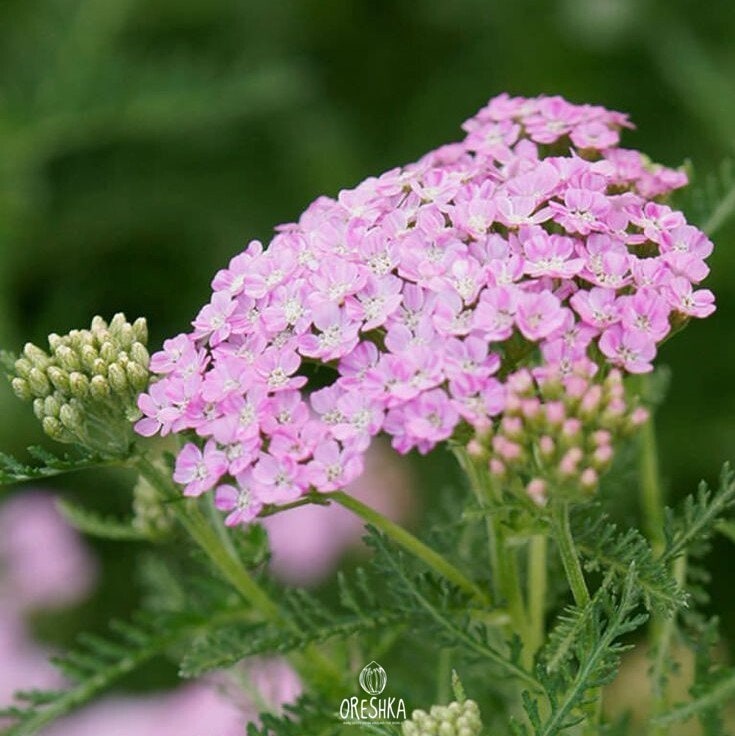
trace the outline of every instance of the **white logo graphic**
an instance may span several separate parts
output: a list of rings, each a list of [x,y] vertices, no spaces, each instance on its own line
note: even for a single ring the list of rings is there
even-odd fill
[[[364,667],[359,676],[359,682],[363,690],[370,695],[380,695],[386,687],[387,681],[387,674],[380,664],[373,661]]]
[[[383,724],[399,724],[406,719],[406,706],[403,698],[381,696],[387,685],[387,674],[383,667],[375,661],[371,661],[359,674],[358,680],[362,689],[369,697],[352,696],[343,699],[340,705],[339,712],[342,722],[348,725]]]

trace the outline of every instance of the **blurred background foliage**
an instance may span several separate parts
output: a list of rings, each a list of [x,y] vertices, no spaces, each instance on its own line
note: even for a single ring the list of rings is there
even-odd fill
[[[318,195],[354,185],[364,177],[417,158],[428,149],[460,137],[459,124],[499,91],[530,95],[548,92],[629,112],[638,129],[625,134],[624,142],[671,166],[690,160],[698,187],[735,149],[735,5],[729,0],[711,0],[705,5],[684,0],[394,0],[1,0],[0,5],[0,345],[11,349],[87,323],[95,312],[107,316],[119,310],[149,318],[152,347],[185,328],[208,296],[210,276],[251,238],[268,238],[274,224],[293,220]],[[674,371],[668,399],[658,416],[663,473],[673,498],[692,491],[700,477],[714,479],[723,460],[735,458],[735,222],[719,229],[708,287],[717,292],[719,312],[664,346],[659,359]],[[94,602],[46,634],[62,640],[83,622],[93,626],[129,598],[131,562],[120,545],[98,547],[107,568],[115,572]],[[0,446],[15,453],[40,438],[29,411],[0,386]],[[130,499],[119,477],[66,478],[62,485],[102,508],[124,510]],[[715,607],[722,612],[731,633],[735,630],[735,595],[729,581],[730,548],[720,547],[713,558]]]

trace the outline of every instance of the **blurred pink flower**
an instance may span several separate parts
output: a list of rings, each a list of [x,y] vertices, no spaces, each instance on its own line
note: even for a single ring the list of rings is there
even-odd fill
[[[77,533],[66,524],[56,508],[53,494],[31,490],[15,497],[4,504],[0,510],[0,556],[4,572],[0,585],[4,608],[13,607],[20,612],[24,609],[61,607],[77,602],[88,594],[95,581],[97,569],[94,559],[86,550]]]
[[[22,617],[28,608],[57,607],[74,603],[88,593],[97,572],[94,562],[82,545],[78,536],[63,520],[56,509],[52,494],[28,492],[12,499],[0,508],[0,592],[3,600],[0,609],[0,707],[12,703],[14,693],[19,690],[64,688],[64,679],[48,660],[52,652],[32,641]],[[236,736],[244,735],[245,725],[266,707],[278,711],[284,703],[294,701],[301,692],[301,683],[296,673],[284,659],[251,659],[240,667],[166,693],[140,697],[109,697],[45,728],[41,736]],[[0,728],[9,723],[0,718]]]
[[[242,681],[228,673],[219,675],[210,682],[191,683],[168,693],[144,697],[120,697],[108,698],[41,731],[42,736],[243,736],[247,723],[256,719],[259,712],[265,707],[278,711],[284,703],[294,701],[301,692],[301,685],[297,675],[286,661],[280,659],[255,659],[239,672],[243,675]],[[252,698],[247,695],[248,690],[256,693]]]

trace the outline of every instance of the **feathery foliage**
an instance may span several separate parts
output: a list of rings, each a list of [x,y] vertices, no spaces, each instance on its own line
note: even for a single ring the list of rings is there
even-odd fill
[[[75,471],[88,469],[110,464],[108,460],[97,455],[82,450],[78,450],[73,454],[68,453],[58,456],[38,446],[32,446],[27,449],[32,458],[39,462],[35,465],[29,465],[6,453],[0,453],[0,486],[22,482],[47,478]]]

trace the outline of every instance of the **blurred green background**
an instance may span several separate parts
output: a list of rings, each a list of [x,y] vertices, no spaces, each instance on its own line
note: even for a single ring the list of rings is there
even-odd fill
[[[417,158],[428,149],[460,137],[459,125],[496,93],[553,94],[629,112],[638,129],[625,134],[624,143],[672,166],[691,160],[697,187],[735,150],[735,2],[710,0],[706,4],[677,0],[560,0],[500,2],[467,0],[1,0],[0,5],[0,344],[11,349],[88,322],[93,313],[148,316],[153,349],[166,337],[184,329],[208,297],[210,277],[252,237],[267,238],[274,224],[293,220],[318,195],[354,185],[364,177]],[[724,459],[735,459],[735,222],[718,231],[708,287],[717,293],[719,310],[710,320],[695,324],[661,350],[660,360],[674,370],[669,398],[658,418],[663,471],[672,497],[692,491],[700,478],[714,479]],[[40,438],[29,412],[3,385],[0,389],[0,447],[16,452]],[[723,545],[713,559],[715,604],[735,632],[735,604],[729,577],[730,549]],[[92,622],[126,598],[125,586],[110,586],[89,618]],[[80,476],[64,480],[64,485],[98,499],[108,488]],[[121,546],[99,548],[108,565],[128,570]],[[119,480],[110,477],[108,505],[125,507],[125,495],[113,492]]]

